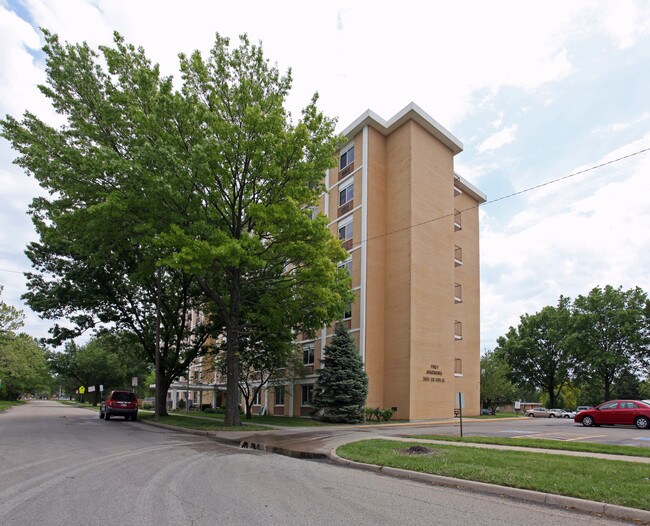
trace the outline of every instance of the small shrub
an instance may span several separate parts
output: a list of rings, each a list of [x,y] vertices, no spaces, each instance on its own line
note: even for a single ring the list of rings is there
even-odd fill
[[[144,403],[142,403],[141,408],[145,410],[149,410],[153,409],[153,404],[146,402]]]
[[[186,405],[185,401],[186,400],[182,399],[178,401],[177,407],[180,409],[184,409]]]
[[[382,421],[389,421],[393,414],[393,410],[386,408],[371,408],[365,407],[365,415],[367,420],[370,421],[374,420],[378,422]]]

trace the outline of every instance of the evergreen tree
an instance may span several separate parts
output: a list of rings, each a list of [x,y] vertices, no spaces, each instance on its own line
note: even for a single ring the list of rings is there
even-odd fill
[[[363,420],[364,410],[368,388],[368,380],[358,348],[345,324],[338,324],[330,345],[324,348],[324,368],[320,371],[315,399],[313,404],[316,409],[323,410],[318,419],[328,422],[334,422],[355,423]]]

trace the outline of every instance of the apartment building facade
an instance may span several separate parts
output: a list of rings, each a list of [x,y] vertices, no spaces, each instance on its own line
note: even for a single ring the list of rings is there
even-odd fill
[[[387,122],[368,109],[342,133],[349,141],[339,150],[339,165],[325,173],[325,189],[318,211],[328,216],[330,228],[349,252],[345,266],[350,272],[356,299],[344,317],[359,347],[369,378],[367,406],[393,408],[395,418],[411,420],[453,417],[458,393],[463,393],[465,414],[476,415],[480,410],[480,292],[478,207],[487,197],[454,171],[454,156],[462,151],[462,143],[412,102]],[[266,401],[269,413],[300,415],[308,414],[323,350],[333,334],[333,326],[322,330],[319,338],[301,341],[304,362],[309,373],[297,386],[284,386],[281,406],[272,392]]]
[[[327,171],[317,213],[327,215],[332,233],[340,239],[349,254],[344,266],[349,271],[356,300],[345,313],[344,319],[357,343],[369,378],[368,407],[393,408],[395,419],[416,420],[453,417],[458,393],[464,393],[464,414],[477,415],[480,411],[480,337],[479,206],[487,197],[454,171],[454,156],[462,151],[462,143],[418,106],[411,103],[386,122],[369,109],[343,131],[348,142],[340,149],[338,166]],[[324,349],[334,332],[331,326],[323,329],[316,339],[300,339],[306,376],[285,385],[263,389],[255,402],[254,412],[292,416],[308,416]],[[214,387],[200,386],[212,403],[218,404],[216,380]],[[192,370],[205,368],[197,363]]]

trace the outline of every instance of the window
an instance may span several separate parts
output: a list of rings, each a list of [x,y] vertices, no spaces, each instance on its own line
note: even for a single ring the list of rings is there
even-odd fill
[[[461,303],[462,301],[462,285],[458,283],[455,283],[455,290],[454,297],[455,303]]]
[[[275,394],[275,405],[278,406],[283,406],[285,402],[284,403],[285,390],[284,386],[278,386],[274,388]]]
[[[258,389],[255,394],[253,398],[253,405],[257,405],[257,406],[261,405],[261,389]]]
[[[315,206],[309,208],[310,210],[310,215],[312,220],[316,219],[318,216],[319,212],[319,208]]]
[[[313,365],[314,363],[314,346],[313,344],[309,344],[307,345],[303,345],[303,364],[306,365]]]
[[[340,170],[342,170],[354,162],[354,146],[352,146],[346,150],[341,152],[340,159]]]
[[[461,212],[455,209],[454,212],[454,227],[456,231],[460,230],[462,229],[461,216]]]
[[[352,220],[344,224],[340,224],[338,228],[338,236],[340,240],[345,241],[351,240],[353,236],[353,225]]]
[[[343,317],[344,320],[350,319],[352,316],[352,303],[348,303],[345,310]]]
[[[599,406],[598,410],[609,410],[616,409],[618,404],[618,402],[613,402],[605,404]]]
[[[353,200],[354,194],[354,184],[351,183],[339,189],[339,206],[340,207]]]
[[[633,402],[621,402],[619,407],[622,409],[638,409],[638,405]]]
[[[463,263],[462,248],[458,246],[455,246],[455,253],[454,258],[455,266],[461,266]]]
[[[350,276],[352,275],[353,263],[351,257],[350,259],[338,265],[339,268],[343,268],[347,271]]]
[[[460,321],[455,321],[454,336],[455,340],[461,340],[462,338],[462,322]]]
[[[302,405],[305,406],[310,406],[312,402],[313,398],[313,390],[314,386],[312,385],[303,385],[302,388]]]
[[[462,359],[455,359],[454,362],[454,374],[462,376]]]

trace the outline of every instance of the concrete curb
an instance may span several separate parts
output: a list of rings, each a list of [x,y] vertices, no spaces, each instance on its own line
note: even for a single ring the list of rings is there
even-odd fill
[[[361,470],[374,472],[400,478],[453,488],[458,488],[542,504],[554,506],[559,506],[584,512],[603,515],[612,518],[634,521],[638,524],[650,524],[650,511],[642,510],[559,495],[550,494],[534,491],[454,478],[411,471],[402,469],[363,463],[348,460],[338,456],[332,449],[327,456],[334,462],[343,466]]]

